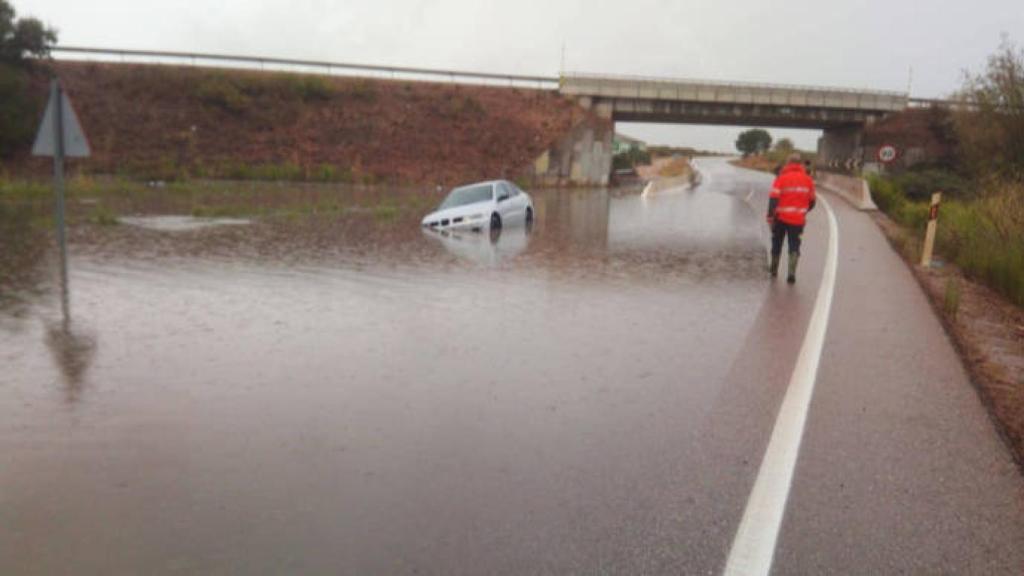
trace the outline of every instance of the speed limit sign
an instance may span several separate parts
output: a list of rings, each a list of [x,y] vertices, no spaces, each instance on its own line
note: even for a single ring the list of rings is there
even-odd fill
[[[886,163],[890,163],[894,161],[897,157],[897,149],[892,145],[887,144],[880,147],[877,154],[879,161]]]

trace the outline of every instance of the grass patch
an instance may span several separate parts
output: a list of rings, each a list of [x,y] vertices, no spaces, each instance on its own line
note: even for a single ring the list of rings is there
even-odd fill
[[[959,283],[956,279],[951,277],[947,281],[944,289],[943,302],[943,309],[945,313],[953,317],[956,316],[959,308],[961,293]]]
[[[249,106],[249,97],[244,93],[236,79],[220,73],[208,75],[195,85],[195,96],[206,105],[218,108],[234,114],[239,114],[245,111]]]
[[[691,170],[687,159],[683,157],[679,157],[673,159],[662,167],[661,168],[658,173],[659,176],[668,178],[679,177],[689,174]]]
[[[373,218],[379,222],[386,222],[394,220],[398,217],[400,210],[398,206],[387,204],[374,206],[371,211]]]
[[[936,243],[937,252],[956,264],[969,276],[991,287],[1019,306],[1024,306],[1024,183],[994,183],[989,185],[985,194],[974,200],[951,200],[943,203],[940,209]],[[913,231],[912,240],[917,245],[927,222],[929,206],[927,202],[909,199],[898,180],[872,176],[870,180],[873,198],[878,206],[895,221]],[[912,253],[911,260],[917,255]]]
[[[359,79],[349,84],[344,94],[351,99],[371,103],[376,102],[378,95],[376,85],[365,79]]]
[[[100,205],[92,213],[91,221],[100,226],[114,226],[120,224],[117,213],[107,206]]]
[[[334,88],[323,78],[318,76],[290,75],[285,78],[285,85],[292,95],[304,102],[327,101],[331,99],[334,95]]]

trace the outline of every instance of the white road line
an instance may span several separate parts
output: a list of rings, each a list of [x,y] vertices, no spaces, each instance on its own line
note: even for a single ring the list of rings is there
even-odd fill
[[[778,535],[784,514],[815,383],[829,318],[837,269],[838,245],[838,225],[834,214],[827,200],[819,194],[818,200],[825,207],[829,224],[829,237],[825,266],[816,301],[803,343],[754,485],[729,554],[724,574],[728,576],[742,576],[767,575],[771,568]]]

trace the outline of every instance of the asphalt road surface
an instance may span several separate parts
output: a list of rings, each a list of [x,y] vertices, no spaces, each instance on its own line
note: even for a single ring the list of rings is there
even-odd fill
[[[536,229],[450,236],[422,232],[413,224],[377,236],[353,237],[302,223],[282,229],[260,223],[192,226],[186,219],[140,217],[92,237],[72,236],[69,318],[64,319],[49,270],[53,254],[7,262],[17,297],[0,305],[0,574],[640,574],[717,574],[740,564],[748,574],[1021,574],[1024,570],[1024,484],[923,293],[869,218],[833,196],[834,230],[824,204],[811,214],[796,286],[770,281],[764,270],[767,236],[762,217],[771,178],[710,159],[697,162],[705,178],[699,188],[642,195],[588,191],[536,194]],[[807,336],[812,317],[822,314],[823,280],[831,298],[819,347]],[[805,409],[781,409],[792,385],[812,391]],[[793,377],[801,354],[817,367],[810,382]],[[770,551],[744,564],[737,559],[745,545]],[[764,457],[771,442],[793,461]],[[757,522],[777,505],[780,522]],[[758,483],[767,497],[751,499]]]

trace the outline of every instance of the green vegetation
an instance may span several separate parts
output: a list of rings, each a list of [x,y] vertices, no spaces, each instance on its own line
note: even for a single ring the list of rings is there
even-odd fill
[[[300,186],[284,186],[274,183],[216,181],[177,181],[157,185],[130,179],[76,175],[67,181],[68,220],[72,225],[87,224],[102,227],[118,226],[122,214],[186,214],[201,218],[224,218],[228,217],[274,219],[321,218],[365,220],[379,224],[390,224],[418,217],[438,203],[437,194],[405,191],[388,194],[350,184],[304,184]],[[52,227],[53,190],[49,184],[0,178],[0,213],[16,209],[25,213],[25,223],[34,228]]]
[[[949,278],[946,283],[943,298],[943,310],[949,315],[955,317],[958,313],[960,301],[960,286],[956,278]]]
[[[329,101],[334,95],[334,90],[330,84],[323,78],[318,76],[300,75],[289,75],[286,79],[287,86],[294,96],[303,102],[322,101]]]
[[[787,154],[791,153],[796,150],[795,145],[791,139],[787,138],[782,138],[774,143],[773,150],[783,154]]]
[[[119,224],[118,216],[114,211],[104,205],[100,205],[93,213],[92,219],[97,224],[103,226],[110,226]]]
[[[1020,182],[1024,181],[1024,53],[1004,37],[1003,42],[997,53],[990,57],[985,72],[975,75],[968,75],[959,97],[967,106],[955,114],[955,125],[963,166],[978,178],[994,177]]]
[[[0,128],[0,157],[7,157],[16,149],[27,144],[33,135],[34,125],[39,111],[27,94],[29,72],[33,66],[34,58],[45,58],[57,40],[57,31],[46,27],[36,18],[16,18],[16,10],[5,0],[0,0]]]
[[[195,95],[206,105],[216,107],[231,113],[242,113],[248,108],[249,98],[243,93],[238,84],[236,77],[231,77],[221,74],[215,74],[205,78],[195,86]]]
[[[344,93],[347,97],[353,99],[371,103],[376,101],[378,97],[377,91],[375,85],[366,79],[357,79],[349,85]]]
[[[304,166],[289,162],[272,162],[253,164],[248,164],[237,162],[212,162],[189,167],[177,165],[173,157],[168,156],[142,162],[136,161],[119,167],[117,177],[126,180],[169,182],[186,182],[195,179],[236,180],[256,181],[289,182],[353,183],[373,184],[378,182],[378,177],[372,173],[358,172],[352,167],[337,164],[325,163]]]
[[[12,5],[5,0],[0,0],[0,62],[10,65],[20,67],[28,65],[30,57],[39,58],[48,57],[51,47],[57,43],[57,32],[53,29],[45,26],[36,18],[16,18],[16,12]]]
[[[638,147],[631,147],[627,150],[616,154],[613,158],[613,169],[616,170],[634,168],[639,165],[647,165],[651,163],[651,154],[646,150],[641,149]]]
[[[940,213],[936,245],[938,253],[956,264],[969,276],[983,282],[1004,295],[1016,304],[1024,306],[1024,184],[1003,184],[989,189],[987,195],[976,199],[943,201]],[[875,203],[895,221],[909,228],[920,237],[927,223],[929,207],[928,201],[910,199],[897,180],[874,176],[869,179]]]
[[[754,154],[762,154],[771,149],[772,141],[771,135],[765,129],[751,129],[743,132],[739,135],[735,143],[737,150],[741,152],[745,157]]]
[[[330,100],[336,93],[335,88],[324,77],[283,73],[252,75],[214,71],[206,74],[194,87],[193,95],[206,105],[221,109],[234,114],[240,114],[254,112],[254,99],[267,98],[275,100],[275,104],[284,103],[305,103]],[[355,82],[349,94],[356,98],[365,98],[372,93],[372,87],[368,88],[366,82]]]
[[[916,239],[921,237],[928,218],[928,202],[933,192],[943,191],[936,243],[937,252],[960,267],[966,275],[990,286],[1018,305],[1024,306],[1024,53],[1005,40],[982,74],[968,76],[959,98],[970,105],[956,112],[955,123],[960,162],[954,169],[935,167],[911,170],[891,177],[871,176],[870,182],[875,203],[894,220],[910,229]],[[955,312],[959,302],[959,287],[951,285],[946,287],[945,306]]]

